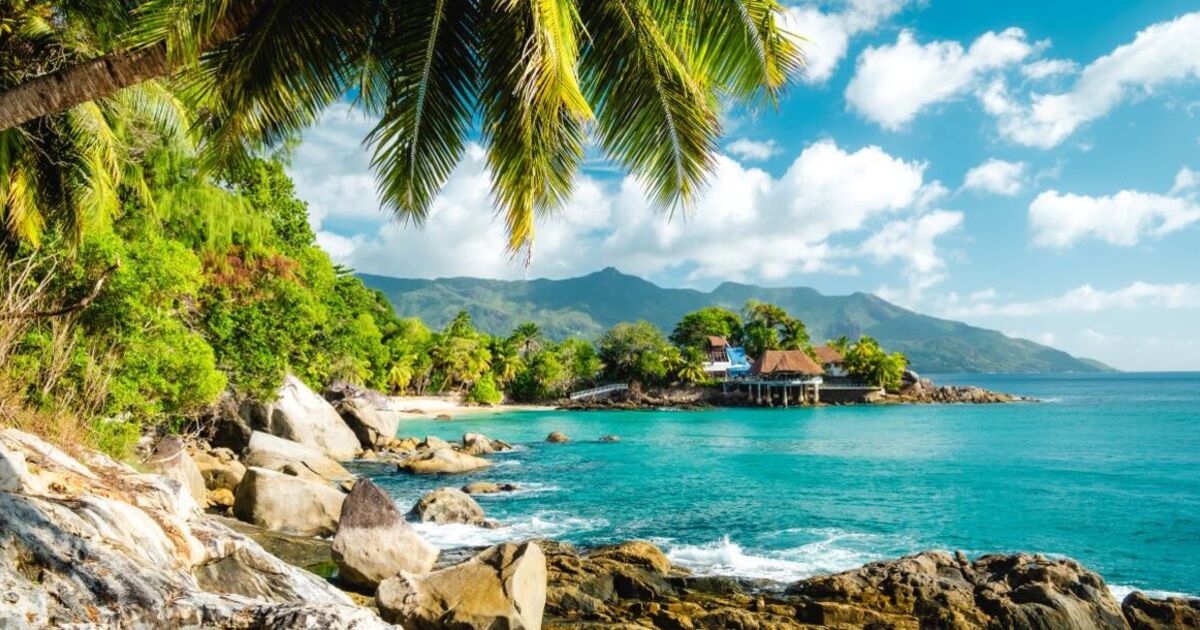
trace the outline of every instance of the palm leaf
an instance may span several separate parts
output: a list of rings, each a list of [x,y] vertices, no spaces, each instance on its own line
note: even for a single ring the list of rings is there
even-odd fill
[[[381,118],[366,140],[373,151],[372,167],[376,170],[383,205],[398,217],[420,223],[426,218],[429,206],[460,158],[471,121],[472,106],[479,90],[475,34],[478,13],[475,0],[419,0],[405,5],[388,26],[389,30],[377,37],[374,49],[368,58],[371,75],[359,84],[364,86],[361,97],[369,107],[382,107]],[[385,71],[390,77],[376,76]]]
[[[583,158],[584,124],[591,116],[591,110],[583,96],[575,70],[579,53],[576,34],[579,24],[578,16],[565,0],[499,0],[483,10],[480,51],[483,64],[480,103],[495,205],[504,218],[509,237],[508,248],[514,254],[524,250],[528,261],[532,254],[536,218],[559,209],[570,193],[579,166]]]
[[[666,32],[647,0],[597,0],[582,4],[581,16],[591,40],[581,59],[585,91],[597,112],[599,143],[609,155],[646,182],[651,199],[664,209],[689,204],[697,195],[713,165],[713,156],[720,130],[714,101],[702,74],[694,74],[681,53]]]

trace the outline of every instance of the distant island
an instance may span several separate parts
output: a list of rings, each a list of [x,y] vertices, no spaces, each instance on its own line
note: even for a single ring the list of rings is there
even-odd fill
[[[1099,361],[1083,358],[1028,340],[1012,338],[996,331],[920,314],[865,293],[831,296],[806,287],[772,288],[729,282],[723,283],[710,292],[665,288],[611,267],[574,279],[513,281],[472,278],[408,279],[358,273],[365,284],[384,293],[401,317],[418,317],[435,328],[449,324],[459,312],[466,309],[479,329],[490,334],[506,334],[524,322],[535,322],[547,337],[558,340],[573,336],[594,339],[619,322],[645,320],[668,332],[687,313],[711,305],[737,310],[752,299],[773,303],[802,318],[814,339],[873,337],[888,348],[904,353],[914,371],[933,373],[1094,373],[1117,371]]]

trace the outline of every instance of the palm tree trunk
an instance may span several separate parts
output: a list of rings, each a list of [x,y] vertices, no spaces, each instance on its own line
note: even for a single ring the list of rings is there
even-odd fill
[[[31,79],[0,93],[0,132],[50,114],[61,112],[86,102],[111,96],[121,89],[170,74],[172,68],[168,60],[166,45],[161,43],[143,49],[119,51]],[[216,47],[248,29],[263,2],[242,2],[233,7],[216,26],[206,44],[207,49]]]

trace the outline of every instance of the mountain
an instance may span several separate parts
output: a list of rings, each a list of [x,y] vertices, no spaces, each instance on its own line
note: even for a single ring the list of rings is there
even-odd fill
[[[384,292],[401,316],[417,316],[433,327],[445,326],[460,310],[468,310],[479,328],[493,334],[506,334],[522,322],[535,321],[549,337],[559,339],[574,335],[593,339],[618,322],[644,319],[669,332],[684,314],[711,304],[739,310],[750,298],[777,304],[804,321],[814,340],[871,335],[888,348],[906,353],[915,371],[935,373],[998,372],[1017,373],[1113,371],[1108,366],[1023,339],[1010,338],[999,332],[919,314],[864,292],[830,297],[810,288],[767,288],[730,282],[723,283],[711,292],[664,288],[640,278],[609,268],[582,277],[560,280],[507,281],[472,278],[425,280],[358,274],[366,285]]]

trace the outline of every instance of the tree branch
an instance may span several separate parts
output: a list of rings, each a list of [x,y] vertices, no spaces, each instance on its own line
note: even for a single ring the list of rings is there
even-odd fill
[[[42,319],[60,317],[81,310],[89,305],[98,297],[111,274],[118,270],[120,266],[119,261],[104,270],[87,295],[75,303],[52,310],[42,311],[0,313],[0,320],[23,320]]]

